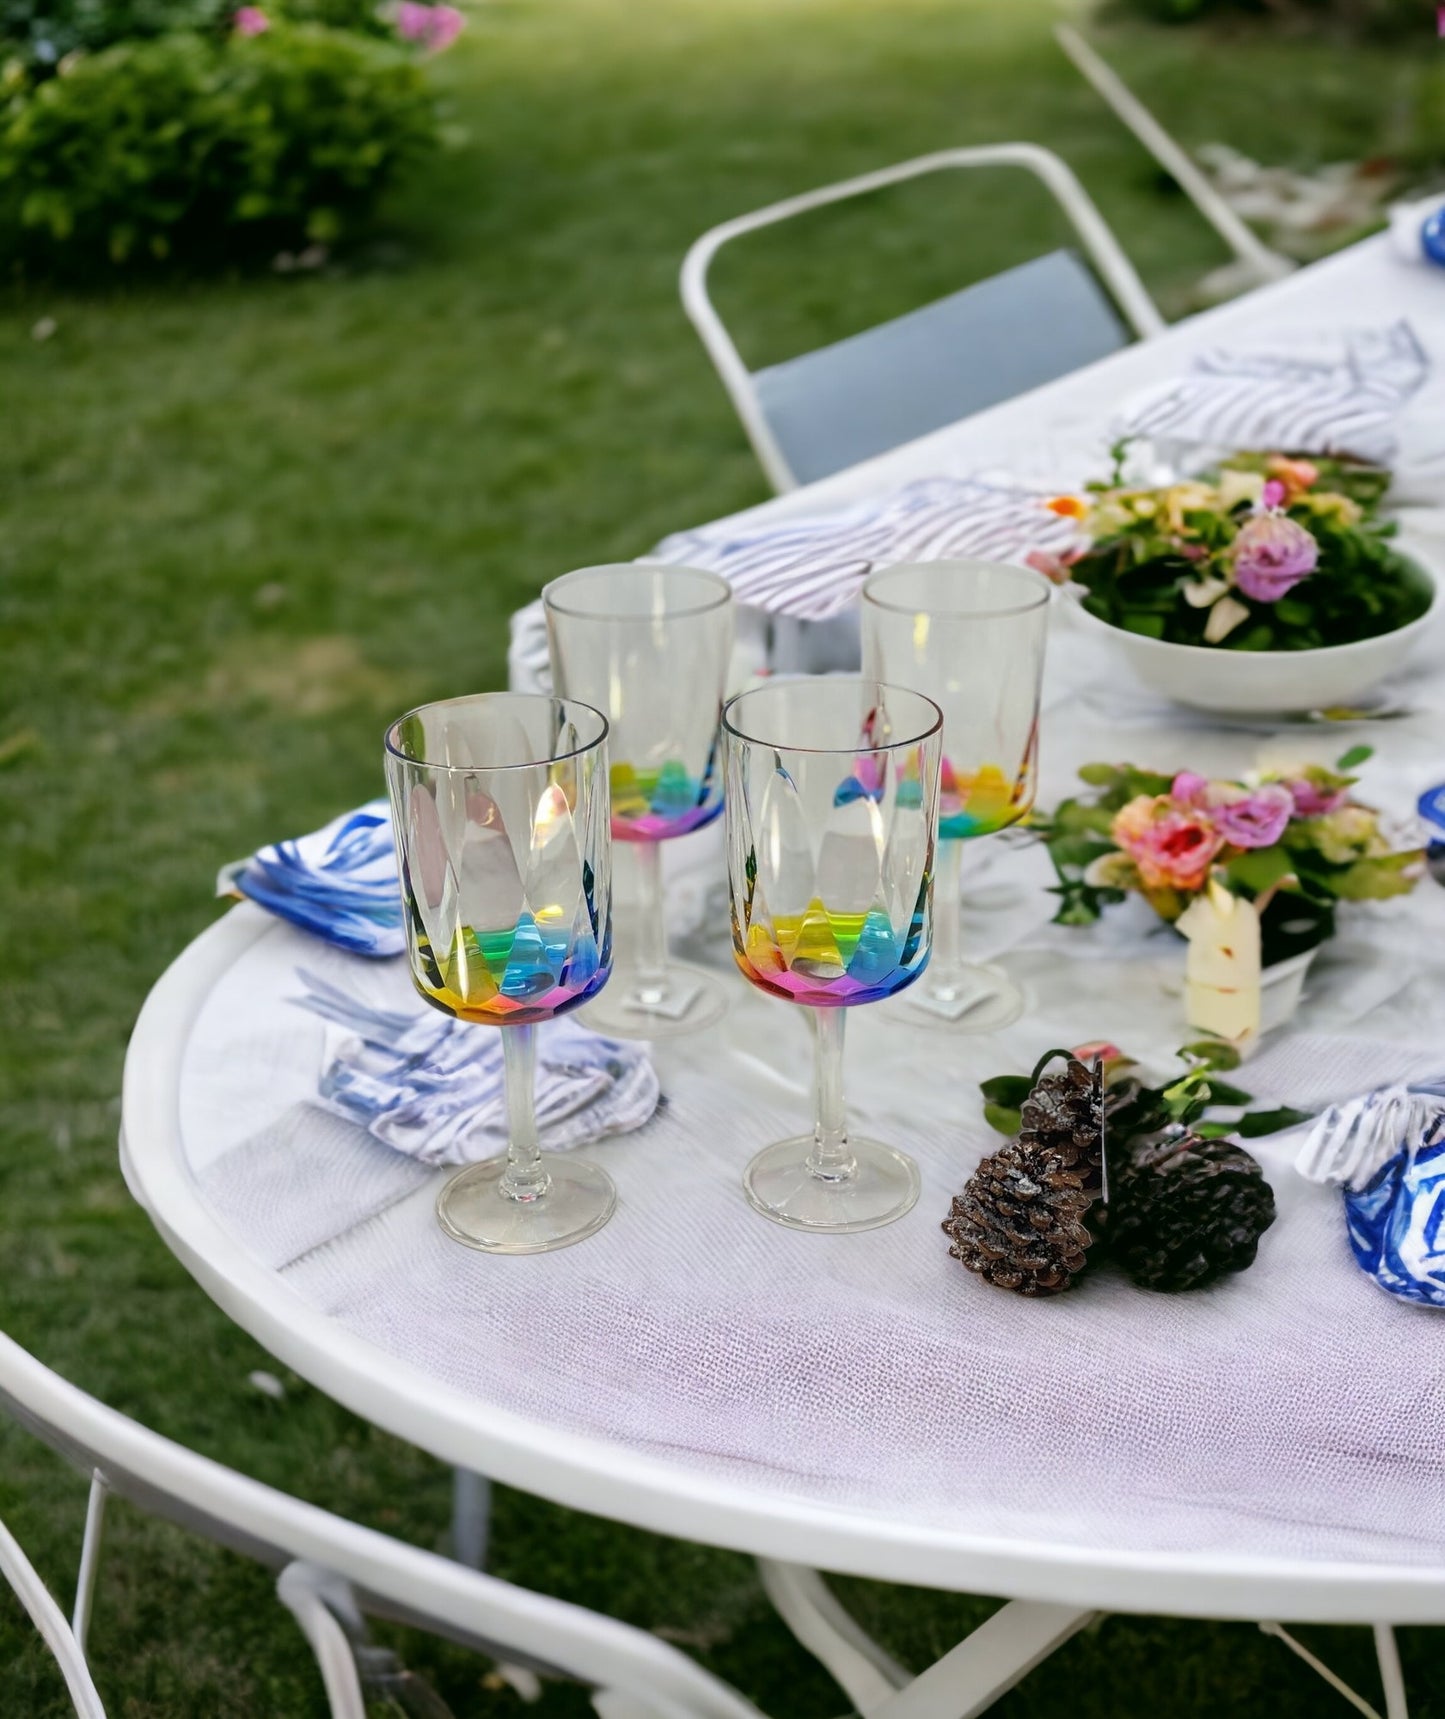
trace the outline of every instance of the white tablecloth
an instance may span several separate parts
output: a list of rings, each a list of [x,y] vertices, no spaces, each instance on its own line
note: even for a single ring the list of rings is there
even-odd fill
[[[739,1173],[754,1149],[806,1122],[809,1048],[802,1014],[735,983],[732,1012],[714,1033],[656,1047],[665,1104],[645,1130],[590,1149],[620,1188],[616,1220],[587,1244],[550,1256],[501,1260],[455,1247],[435,1226],[436,1173],[376,1158],[383,1147],[308,1108],[320,1060],[320,1029],[285,1002],[298,961],[395,1004],[408,994],[402,965],[346,957],[281,926],[250,949],[209,998],[192,1031],[181,1082],[181,1123],[189,1165],[226,1225],[299,1295],[349,1329],[487,1403],[651,1454],[656,1461],[897,1517],[1078,1547],[1189,1550],[1437,1566],[1445,1543],[1445,1320],[1386,1297],[1350,1261],[1337,1196],[1293,1175],[1291,1137],[1259,1145],[1281,1214],[1251,1271],[1193,1296],[1151,1296],[1106,1271],[1058,1301],[1026,1302],[989,1288],[950,1259],[938,1224],[976,1160],[998,1142],[982,1124],[977,1080],[1030,1066],[1043,1048],[1106,1036],[1144,1057],[1164,1058],[1186,1035],[1175,994],[1179,950],[1134,903],[1088,931],[1051,927],[1043,854],[1000,845],[980,863],[965,933],[1027,985],[1033,1001],[1022,1022],[990,1041],[915,1030],[863,1009],[849,1020],[848,1076],[854,1124],[916,1154],[924,1189],[915,1212],[887,1229],[850,1237],[803,1236],[766,1223],[744,1204]],[[1126,392],[1184,363],[1192,344],[1288,321],[1408,314],[1435,358],[1436,376],[1402,428],[1410,504],[1427,530],[1445,466],[1445,279],[1394,263],[1383,245],[1369,245],[1141,348],[770,507],[783,514],[928,471],[971,471],[988,460],[1077,482],[1098,467],[1100,425]],[[1241,1078],[1264,1095],[1315,1103],[1375,1080],[1445,1067],[1445,892],[1428,882],[1410,899],[1345,911],[1343,935],[1319,958],[1296,1029],[1270,1043]],[[1420,673],[1407,691],[1417,715],[1360,730],[1273,735],[1221,730],[1134,698],[1081,642],[1063,631],[1053,642],[1042,761],[1043,803],[1067,791],[1077,765],[1096,756],[1235,774],[1265,751],[1324,762],[1361,736],[1381,748],[1361,792],[1403,816],[1419,789],[1445,775],[1445,677]],[[704,954],[727,964],[717,915]]]

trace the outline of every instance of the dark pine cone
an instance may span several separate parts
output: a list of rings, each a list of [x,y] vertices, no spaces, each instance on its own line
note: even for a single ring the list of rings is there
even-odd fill
[[[1137,1147],[1128,1165],[1111,1165],[1113,1181],[1108,1234],[1110,1251],[1130,1277],[1141,1286],[1163,1292],[1200,1288],[1225,1274],[1246,1269],[1255,1259],[1259,1238],[1275,1219],[1273,1193],[1256,1160],[1234,1141],[1183,1134]]]
[[[1097,1194],[1101,1189],[1105,1100],[1102,1062],[1091,1068],[1070,1055],[1063,1070],[1038,1077],[1021,1110],[1020,1142],[1058,1155],[1065,1168],[1078,1171],[1089,1194]]]
[[[992,1285],[1032,1297],[1051,1295],[1067,1289],[1087,1263],[1085,1252],[1093,1239],[1083,1220],[1095,1196],[1085,1185],[1088,1171],[1066,1163],[1058,1152],[1037,1148],[1021,1138],[983,1160],[961,1193],[954,1198],[949,1217],[941,1226],[951,1239],[950,1253]]]

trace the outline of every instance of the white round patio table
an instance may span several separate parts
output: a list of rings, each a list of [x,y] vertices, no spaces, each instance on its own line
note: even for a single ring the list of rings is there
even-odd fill
[[[1055,1302],[1031,1303],[989,1289],[951,1260],[938,1226],[956,1189],[992,1139],[977,1120],[976,1079],[1066,1038],[1100,969],[1081,962],[1071,991],[1060,930],[1039,931],[1021,961],[1037,1005],[1010,1041],[956,1041],[855,1010],[848,1062],[853,1114],[918,1155],[924,1190],[916,1211],[890,1228],[852,1237],[797,1235],[748,1210],[738,1178],[750,1152],[806,1115],[807,1048],[801,1013],[737,984],[729,1017],[713,1032],[655,1047],[665,1104],[644,1129],[587,1148],[618,1182],[619,1215],[598,1238],[555,1255],[510,1259],[474,1253],[442,1237],[431,1210],[443,1172],[414,1164],[312,1106],[325,1028],[294,1005],[299,967],[393,1006],[411,998],[402,962],[351,957],[241,904],[200,936],[161,977],[142,1010],[126,1060],[121,1153],[128,1183],[175,1254],[225,1312],[296,1373],[362,1416],[448,1462],[595,1514],[773,1560],[774,1596],[808,1643],[834,1664],[847,1628],[785,1565],[1020,1600],[936,1667],[942,1705],[858,1705],[891,1716],[976,1712],[1096,1610],[1326,1622],[1440,1622],[1445,1612],[1445,1325],[1380,1293],[1348,1263],[1335,1195],[1292,1178],[1286,1154],[1264,1155],[1282,1210],[1253,1271],[1199,1296],[1150,1296],[1107,1277]],[[1162,1002],[1143,993],[1131,1007],[1140,1034]]]

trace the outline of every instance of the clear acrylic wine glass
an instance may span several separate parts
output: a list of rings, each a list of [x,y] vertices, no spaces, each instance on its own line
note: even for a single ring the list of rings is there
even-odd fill
[[[743,1181],[752,1206],[779,1223],[805,1230],[844,1232],[878,1227],[904,1215],[917,1200],[920,1176],[912,1159],[891,1146],[848,1133],[843,1095],[842,1058],[846,1009],[891,996],[913,982],[928,963],[942,720],[936,704],[919,693],[854,677],[776,679],[729,701],[722,716],[727,774],[726,828],[734,953],[741,971],[759,990],[810,1009],[815,1033],[815,1121],[812,1133],[767,1147],[750,1162]]]
[[[655,1038],[693,1033],[717,1021],[726,1009],[726,991],[713,973],[669,957],[661,876],[661,843],[699,829],[721,815],[723,794],[718,752],[718,724],[732,649],[733,611],[731,587],[717,574],[684,567],[630,563],[581,569],[550,583],[543,592],[555,692],[594,704],[611,724],[612,836],[634,856],[637,886],[634,921],[624,920],[614,974],[606,994],[588,1010],[587,1023],[614,1036]]]
[[[385,738],[385,758],[413,982],[424,999],[449,1016],[501,1028],[510,1140],[506,1155],[468,1166],[446,1182],[436,1203],[440,1224],[452,1238],[484,1251],[509,1254],[545,1252],[582,1240],[605,1225],[615,1206],[615,1188],[604,1170],[570,1155],[540,1156],[535,1111],[535,1031],[537,1024],[582,1005],[602,990],[611,968],[610,849],[606,718],[584,703],[541,695],[490,693],[421,706],[392,725]]]
[[[1026,1006],[1023,992],[1000,968],[963,959],[961,927],[962,856],[965,843],[1000,831],[1028,816],[1036,794],[1039,705],[1052,586],[1033,570],[971,560],[896,565],[873,573],[862,589],[863,672],[916,689],[933,699],[944,714],[934,951],[927,975],[898,1006],[914,1023],[964,1032],[994,1032],[1019,1018]]]

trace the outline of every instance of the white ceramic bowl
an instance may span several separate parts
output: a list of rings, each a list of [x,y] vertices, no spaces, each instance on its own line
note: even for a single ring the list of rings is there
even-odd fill
[[[1430,583],[1432,593],[1428,610],[1410,624],[1389,633],[1343,645],[1303,651],[1251,652],[1164,642],[1126,631],[1094,617],[1077,602],[1072,605],[1080,624],[1091,636],[1108,641],[1146,687],[1178,703],[1199,709],[1239,714],[1300,712],[1352,705],[1397,673],[1416,644],[1434,625],[1444,606],[1441,577],[1425,548],[1402,535],[1394,544]]]

